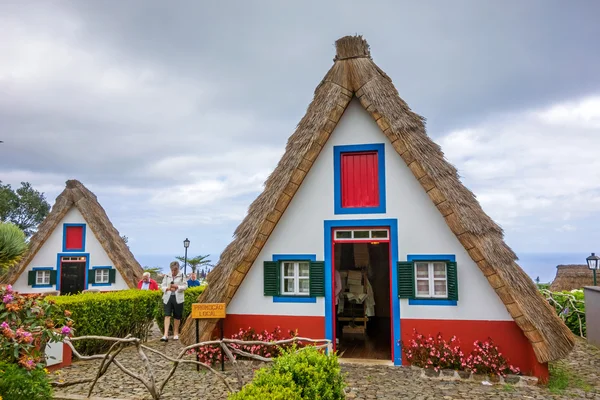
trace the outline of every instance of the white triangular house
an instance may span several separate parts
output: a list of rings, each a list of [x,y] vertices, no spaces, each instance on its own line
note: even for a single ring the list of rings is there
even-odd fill
[[[402,100],[388,76],[372,60],[367,42],[359,36],[338,39],[335,62],[317,89],[308,110],[288,142],[284,156],[266,182],[264,191],[251,205],[248,214],[236,230],[233,242],[225,249],[216,268],[208,276],[208,288],[199,301],[227,303],[226,336],[242,328],[294,330],[302,337],[340,339],[336,349],[346,357],[387,359],[397,365],[403,364],[400,342],[410,340],[415,329],[424,334],[456,335],[467,349],[475,340],[491,338],[512,363],[528,373],[547,378],[547,362],[566,356],[575,344],[571,333],[538,292],[536,286],[515,262],[516,256],[504,242],[502,230],[484,212],[472,193],[463,186],[454,167],[446,161],[440,148],[426,134],[423,120]],[[212,336],[216,320],[201,321],[202,340]],[[191,320],[184,327],[183,342],[192,343],[195,337]]]
[[[2,277],[2,283],[12,284],[15,290],[22,293],[73,294],[86,290],[111,291],[135,288],[143,272],[141,267],[118,232],[114,227],[94,194],[78,181],[68,180],[64,191],[58,196],[50,212],[30,240],[28,250],[19,264]]]

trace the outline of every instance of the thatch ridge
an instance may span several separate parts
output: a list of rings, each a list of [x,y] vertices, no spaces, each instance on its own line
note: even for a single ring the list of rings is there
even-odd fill
[[[549,288],[552,291],[570,291],[576,289],[581,289],[585,286],[593,286],[593,271],[588,268],[587,264],[582,264],[580,265],[558,265],[556,276]]]
[[[460,181],[457,171],[445,158],[441,148],[428,137],[425,130],[424,118],[413,112],[400,97],[390,78],[372,61],[368,43],[360,36],[346,36],[336,42],[337,53],[333,65],[317,88],[306,113],[287,142],[285,154],[265,183],[265,189],[251,205],[247,215],[235,231],[233,241],[227,246],[214,270],[208,275],[209,287],[198,299],[202,302],[230,302],[237,289],[305,177],[353,97],[357,97],[413,173],[442,215],[449,227],[484,274],[518,325],[532,344],[538,360],[544,362],[561,358],[568,354],[574,346],[573,335],[539,293],[534,283],[516,263],[517,256],[504,242],[502,229],[484,212],[474,195]],[[216,320],[201,320],[202,339],[207,339],[212,333]],[[194,338],[192,322],[188,320],[183,329],[182,340],[187,344],[192,343]]]
[[[114,266],[123,277],[130,289],[137,287],[137,283],[143,274],[143,270],[116,229],[111,222],[102,206],[97,202],[97,197],[80,182],[76,180],[67,180],[65,189],[57,198],[49,214],[39,226],[37,232],[30,238],[28,250],[17,266],[13,268],[0,278],[0,283],[14,284],[18,278],[22,274],[49,237],[72,207],[77,208],[111,260]]]

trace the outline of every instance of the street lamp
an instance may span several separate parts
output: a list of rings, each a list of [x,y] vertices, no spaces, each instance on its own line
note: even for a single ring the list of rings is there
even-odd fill
[[[586,259],[589,270],[590,268],[593,272],[593,283],[595,287],[597,285],[596,276],[596,271],[600,266],[600,257],[595,255],[595,253],[591,253],[591,256],[587,257]]]
[[[183,242],[185,250],[184,263],[184,274],[187,278],[187,250],[190,244],[190,241],[187,237]]]

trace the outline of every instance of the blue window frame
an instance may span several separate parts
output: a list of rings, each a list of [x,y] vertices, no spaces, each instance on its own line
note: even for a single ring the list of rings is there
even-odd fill
[[[37,281],[37,272],[40,271],[47,271],[49,272],[54,271],[54,267],[34,267],[33,266],[32,271],[36,271],[36,283]],[[37,284],[35,283],[31,286],[34,288],[49,288],[53,286],[53,285],[49,283],[47,284]],[[48,282],[50,282],[50,275],[48,275]]]
[[[421,254],[417,255],[412,255],[408,254],[407,257],[407,261],[448,261],[455,262],[456,259],[455,255],[445,254],[433,254],[425,255]],[[440,306],[457,306],[457,300],[437,299],[408,299],[408,305]]]
[[[85,251],[86,239],[86,223],[63,223],[63,231],[62,252],[81,252]],[[81,248],[76,249],[70,248],[72,249],[67,249],[67,227],[82,227],[82,244]]]
[[[272,261],[278,262],[281,261],[316,261],[316,254],[274,254],[272,257]],[[316,297],[305,296],[283,295],[278,296],[273,296],[273,303],[316,303]]]
[[[382,142],[377,144],[368,144],[354,145],[334,146],[334,214],[365,214],[386,213],[386,195],[385,162],[385,146]],[[378,177],[379,203],[379,207],[342,207],[341,163],[342,154],[347,153],[370,152],[375,151],[378,153]]]
[[[96,279],[97,281],[98,277],[97,271],[107,271],[106,276],[109,281],[105,283],[99,283],[95,282],[90,285],[95,286],[111,286],[109,271],[113,268],[110,266],[93,266],[91,269],[90,273],[96,274],[95,275],[95,281]]]

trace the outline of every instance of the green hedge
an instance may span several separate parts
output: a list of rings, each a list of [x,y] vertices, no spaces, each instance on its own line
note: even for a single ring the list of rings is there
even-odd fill
[[[75,295],[51,297],[46,298],[55,301],[62,311],[67,310],[71,312],[76,336],[98,335],[116,337],[123,337],[129,334],[139,338],[146,339],[148,333],[158,309],[162,309],[162,293],[158,291],[150,291],[133,289],[129,290],[100,293],[86,293]],[[87,340],[74,342],[76,349],[86,355],[101,353],[107,350],[111,343],[100,341]]]
[[[296,353],[297,349],[292,348],[286,351],[283,355],[276,358],[271,366],[259,370],[252,382],[248,384],[239,392],[229,396],[228,400],[282,400],[286,399],[297,400],[339,400],[344,399],[344,382],[336,355],[328,356],[313,347],[306,347]]]
[[[0,362],[0,398],[3,400],[21,400],[25,399],[48,400],[52,400],[52,389],[46,373],[42,368],[38,368],[28,371],[14,363],[10,363]]]
[[[184,323],[187,317],[191,312],[192,304],[197,302],[198,297],[202,294],[206,286],[200,286],[196,287],[188,288],[184,293],[184,308],[181,323],[182,324]],[[155,319],[162,333],[164,329],[164,308],[162,305],[162,300],[161,301],[161,306],[157,308]],[[162,299],[162,292],[161,294],[161,299]]]

